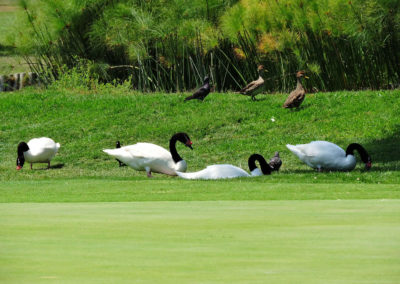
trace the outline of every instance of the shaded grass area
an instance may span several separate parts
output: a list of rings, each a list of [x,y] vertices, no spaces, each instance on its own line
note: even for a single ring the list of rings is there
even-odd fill
[[[374,183],[399,184],[400,152],[398,147],[400,143],[400,91],[379,91],[320,93],[308,95],[302,108],[296,112],[281,108],[287,94],[279,94],[259,96],[261,100],[254,102],[243,96],[234,94],[211,94],[203,103],[196,101],[182,102],[186,94],[138,94],[112,89],[87,92],[83,90],[74,93],[55,89],[45,91],[28,89],[18,93],[5,93],[0,96],[1,123],[0,128],[0,168],[2,181],[16,181],[50,179],[72,179],[84,177],[127,179],[134,177],[144,177],[145,173],[126,168],[119,168],[117,162],[104,153],[102,149],[115,147],[115,141],[119,139],[124,146],[138,142],[150,142],[168,148],[168,142],[173,133],[183,131],[188,133],[193,143],[193,152],[178,143],[178,151],[188,163],[188,171],[197,171],[211,164],[228,163],[247,169],[247,158],[254,153],[260,153],[268,159],[276,151],[280,151],[283,164],[280,172],[263,178],[263,182],[280,183]],[[352,142],[361,143],[370,153],[373,163],[371,171],[365,173],[363,164],[358,164],[353,172],[333,172],[317,173],[301,162],[286,148],[286,144],[307,143],[314,140],[325,140],[333,142],[344,148]],[[54,169],[43,171],[44,165],[35,165],[32,172],[27,165],[20,173],[15,170],[16,148],[19,142],[42,136],[50,137],[61,144],[61,149],[53,161]],[[169,179],[156,174],[156,178]]]
[[[130,283],[134,282],[151,283],[326,283],[397,283],[400,277],[399,258],[400,225],[399,221],[400,205],[398,200],[344,200],[334,201],[187,202],[169,202],[50,204],[0,204],[0,250],[0,280],[5,283],[47,283],[51,281],[66,283]]]
[[[400,199],[399,184],[365,184],[360,182],[335,184],[283,183],[276,183],[268,182],[266,178],[242,179],[219,181],[190,181],[175,179],[159,179],[149,180],[145,178],[137,178],[129,180],[101,179],[50,180],[11,182],[4,182],[0,184],[0,203],[19,202],[114,202],[137,201],[198,201],[221,200],[325,200],[348,199]]]

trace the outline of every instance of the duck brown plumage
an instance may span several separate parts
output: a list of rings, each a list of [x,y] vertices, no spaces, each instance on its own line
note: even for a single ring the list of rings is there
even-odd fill
[[[259,65],[261,66],[258,66],[258,71],[259,75],[258,79],[249,83],[249,84],[239,91],[240,94],[251,96],[252,100],[256,100],[255,97],[258,94],[264,91],[264,78],[263,80],[264,73],[264,69],[263,65]]]
[[[297,86],[295,90],[290,93],[290,94],[283,105],[284,108],[298,108],[304,100],[306,92],[302,84],[301,79],[305,76],[305,72],[304,71],[300,71],[296,73],[297,82]]]

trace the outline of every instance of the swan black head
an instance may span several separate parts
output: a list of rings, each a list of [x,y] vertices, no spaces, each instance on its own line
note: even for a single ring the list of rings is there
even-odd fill
[[[365,167],[368,171],[372,166],[372,162],[371,158],[368,153],[365,149],[364,147],[357,143],[353,143],[349,145],[346,150],[346,156],[349,155],[353,155],[354,157],[354,150],[357,150],[360,155],[361,159],[365,164]]]
[[[116,141],[116,148],[121,148],[121,146],[120,141]]]
[[[248,164],[250,172],[251,172],[257,168],[256,163],[256,161],[258,161],[260,165],[262,173],[265,175],[267,175],[271,174],[272,169],[271,167],[266,161],[262,155],[258,154],[253,154],[249,157],[248,162]]]
[[[188,147],[193,150],[192,145],[193,144],[189,137],[186,133],[182,132],[178,133],[177,133],[172,136],[171,141],[179,141],[185,145],[187,147]]]
[[[18,157],[17,155],[16,165],[17,165],[16,169],[18,170],[22,169],[23,166],[25,162],[24,153],[25,152],[29,150],[29,147],[26,142],[20,142],[18,145],[17,149]]]
[[[209,77],[206,75],[204,78],[203,83],[205,84],[209,83]]]

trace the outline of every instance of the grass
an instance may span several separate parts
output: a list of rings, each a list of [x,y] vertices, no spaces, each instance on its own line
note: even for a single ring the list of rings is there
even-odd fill
[[[64,283],[122,283],[126,282],[165,283],[399,283],[399,267],[400,165],[399,141],[400,119],[400,91],[381,91],[318,93],[307,96],[303,108],[298,111],[290,111],[281,108],[285,94],[259,96],[259,101],[253,102],[247,97],[233,94],[211,94],[203,103],[195,101],[183,103],[186,94],[141,94],[106,88],[96,91],[56,89],[40,90],[29,88],[22,91],[0,94],[0,249],[0,283],[46,283],[50,281]],[[247,170],[247,158],[255,151],[269,157],[278,149],[284,163],[280,171],[269,176],[216,181],[189,181],[157,174],[152,180],[128,167],[119,168],[117,162],[100,150],[114,146],[117,138],[125,145],[141,141],[151,142],[167,147],[170,136],[177,131],[187,131],[193,142],[193,151],[179,145],[178,150],[188,163],[190,172],[214,163],[231,163]],[[319,139],[331,141],[343,147],[352,142],[362,143],[373,157],[372,171],[365,172],[361,163],[351,172],[316,172],[303,164],[286,149],[285,143],[305,143]],[[34,171],[25,166],[19,173],[15,169],[17,142],[40,136],[48,136],[61,143],[61,150],[54,159],[50,170],[44,170],[45,165],[34,165]]]
[[[117,162],[104,153],[102,149],[115,147],[115,141],[120,140],[123,145],[139,142],[151,142],[168,148],[168,141],[174,132],[186,131],[193,142],[193,151],[178,144],[178,151],[188,163],[188,171],[196,171],[214,163],[228,163],[242,167],[247,170],[247,158],[254,153],[259,153],[268,158],[276,151],[280,151],[283,164],[280,172],[257,180],[263,183],[374,183],[399,184],[400,153],[398,149],[400,124],[400,91],[319,93],[308,95],[301,111],[290,111],[280,107],[287,96],[283,94],[261,96],[259,101],[253,102],[246,97],[232,94],[211,94],[203,103],[195,101],[183,103],[184,94],[175,95],[161,94],[134,94],[127,92],[108,91],[72,93],[57,90],[37,91],[30,89],[20,93],[5,93],[0,96],[0,110],[2,114],[0,150],[2,154],[0,158],[1,181],[10,181],[50,179],[71,179],[85,177],[129,178],[146,176],[143,172],[138,172],[128,168],[119,168]],[[319,174],[301,162],[286,148],[286,144],[307,143],[314,140],[328,140],[345,148],[352,142],[361,143],[370,153],[373,163],[372,171],[365,172],[362,164],[357,165],[354,171],[346,173],[328,172]],[[42,136],[50,137],[61,144],[61,150],[52,162],[56,169],[48,171],[38,170],[45,165],[35,165],[32,172],[27,166],[20,172],[15,171],[16,147],[19,142]],[[157,179],[170,179],[162,175],[156,175]]]
[[[398,200],[350,200],[346,201],[287,201],[237,202],[233,201],[217,202],[164,202],[41,204],[7,204],[0,206],[1,221],[0,246],[0,281],[7,283],[47,283],[51,281],[61,283],[136,283],[332,283],[398,283],[400,220],[392,217],[399,214],[400,204]]]

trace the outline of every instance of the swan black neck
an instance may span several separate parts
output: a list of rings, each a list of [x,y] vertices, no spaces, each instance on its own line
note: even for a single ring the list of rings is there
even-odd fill
[[[349,155],[353,155],[354,157],[354,150],[357,150],[360,155],[362,161],[367,164],[367,163],[371,163],[371,159],[364,147],[357,143],[353,143],[349,145],[346,150],[346,156]]]
[[[18,169],[22,168],[25,162],[24,153],[25,152],[29,150],[29,147],[26,142],[20,142],[17,148],[17,151],[18,155],[16,165],[17,163],[17,169]]]
[[[182,160],[183,160],[176,150],[176,142],[179,141],[189,147],[191,147],[191,143],[192,144],[189,137],[186,133],[176,133],[171,137],[169,145],[170,151],[170,152],[175,163],[177,163]]]
[[[267,175],[271,174],[272,169],[268,163],[266,161],[262,155],[258,154],[254,154],[249,157],[248,164],[250,172],[257,168],[256,163],[256,161],[258,161],[260,165],[262,173],[265,175]]]
[[[18,157],[19,156],[23,156],[23,153],[29,150],[29,147],[26,142],[20,142],[17,148]]]

